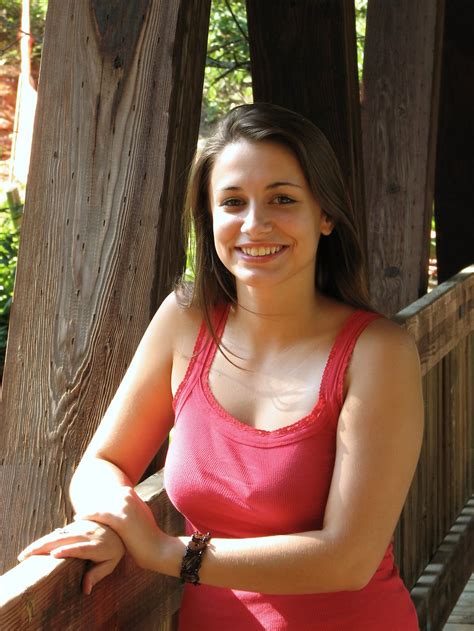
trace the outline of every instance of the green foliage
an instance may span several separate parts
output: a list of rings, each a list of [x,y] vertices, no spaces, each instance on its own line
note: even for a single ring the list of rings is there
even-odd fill
[[[356,29],[357,47],[357,57],[359,80],[362,80],[364,49],[366,28],[367,8],[368,0],[355,0]]]
[[[203,122],[208,124],[213,122],[232,107],[245,102],[251,102],[252,96],[250,69],[250,59],[247,20],[245,4],[244,0],[213,0],[212,4],[204,84],[203,105]]]
[[[2,0],[0,8],[0,64],[7,64],[18,65],[20,61],[19,30],[21,23],[21,0]],[[30,0],[30,14],[31,34],[34,38],[32,53],[32,64],[35,69],[39,68],[44,31],[44,27],[47,8],[48,0]]]
[[[0,378],[3,373],[3,368],[5,356],[10,311],[12,300],[14,283],[18,252],[19,242],[19,232],[14,227],[10,216],[3,211],[0,216]],[[5,201],[1,206],[5,209]]]

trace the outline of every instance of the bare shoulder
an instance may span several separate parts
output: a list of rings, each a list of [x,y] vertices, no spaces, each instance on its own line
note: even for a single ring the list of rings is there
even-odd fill
[[[394,395],[410,391],[420,392],[421,386],[420,360],[414,339],[404,328],[386,318],[378,318],[369,324],[357,340],[347,374],[346,391],[351,390],[360,393],[370,393],[375,397],[383,395],[387,400],[391,398],[390,393]]]
[[[173,355],[191,355],[202,321],[202,313],[200,309],[192,305],[186,305],[175,292],[171,292],[165,299],[160,306],[153,319],[150,325],[162,339],[165,334],[170,347],[170,349]]]
[[[354,348],[353,363],[356,366],[362,363],[367,365],[367,362],[373,363],[378,366],[387,362],[391,364],[395,363],[419,365],[419,358],[417,348],[413,337],[402,327],[386,318],[382,317],[371,322],[361,334]]]

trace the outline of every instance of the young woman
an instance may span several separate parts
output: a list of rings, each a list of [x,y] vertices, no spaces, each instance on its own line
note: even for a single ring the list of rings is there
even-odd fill
[[[237,107],[227,115],[198,158],[190,179],[187,203],[196,237],[196,280],[188,299],[183,287],[164,302],[150,324],[121,385],[74,476],[70,491],[77,521],[33,543],[24,553],[87,558],[96,562],[83,579],[84,593],[115,568],[126,549],[140,566],[202,585],[186,585],[181,611],[181,631],[325,630],[412,631],[418,628],[414,607],[393,563],[392,536],[416,466],[422,438],[423,413],[418,356],[413,342],[401,328],[370,311],[364,279],[363,259],[352,212],[336,158],[322,133],[300,115],[266,103]],[[165,535],[133,488],[174,424],[174,430],[165,468],[165,483],[169,496],[188,521],[186,536],[176,538]]]

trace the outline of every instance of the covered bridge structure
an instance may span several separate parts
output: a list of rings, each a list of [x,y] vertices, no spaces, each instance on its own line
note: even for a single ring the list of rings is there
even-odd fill
[[[69,480],[125,371],[148,323],[185,264],[186,245],[181,235],[181,215],[186,178],[198,137],[210,0],[49,0],[32,153],[1,403],[0,448],[1,530],[0,629],[175,629],[181,587],[176,580],[139,570],[128,558],[86,598],[79,591],[84,562],[41,557],[16,564],[16,555],[27,543],[73,518],[67,495]],[[246,0],[254,100],[275,102],[301,112],[323,129],[339,157],[366,244],[372,298],[378,309],[407,327],[415,337],[421,356],[426,406],[426,432],[421,458],[396,534],[398,562],[416,605],[422,629],[441,629],[474,567],[473,431],[474,391],[474,271],[472,267],[474,220],[474,81],[474,4],[469,0],[369,0],[363,86],[358,85],[354,0]],[[183,521],[168,502],[160,471],[166,451],[162,449],[139,488],[167,532],[180,533]],[[440,286],[427,294],[429,247],[433,205],[436,213]]]

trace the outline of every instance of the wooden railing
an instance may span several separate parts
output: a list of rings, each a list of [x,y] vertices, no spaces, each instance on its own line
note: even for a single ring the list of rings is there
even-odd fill
[[[420,460],[396,534],[396,545],[398,560],[403,578],[412,591],[412,597],[416,605],[422,629],[440,629],[474,567],[474,531],[473,510],[470,502],[473,492],[474,470],[473,432],[474,406],[474,266],[465,270],[397,314],[395,319],[409,330],[416,340],[421,360],[425,406],[425,434]]]
[[[111,631],[115,629],[140,631],[171,631],[176,628],[176,612],[180,609],[181,587],[179,581],[153,572],[141,570],[126,556],[114,572],[96,585],[90,597],[81,594],[81,581],[86,562],[76,559],[58,560],[48,556],[30,557],[0,577],[0,631],[50,631],[54,630],[71,631],[98,630]],[[164,490],[162,471],[153,475],[135,488],[151,508],[158,523],[171,535],[181,534],[184,529],[182,516],[171,505]]]
[[[420,461],[396,534],[396,547],[402,574],[412,593],[419,615],[421,628],[435,631],[441,628],[474,565],[474,500],[470,502],[473,492],[474,470],[473,420],[474,410],[474,268],[468,268],[398,314],[395,319],[406,327],[415,337],[421,357],[426,407],[425,438]],[[48,557],[29,558],[0,578],[0,630],[7,631],[61,629],[122,629],[172,631],[175,627],[181,592],[179,581],[150,572],[139,570],[130,559],[125,558],[115,572],[96,586],[91,597],[81,596],[80,585],[85,563],[78,560],[58,560]],[[172,535],[183,531],[182,518],[171,506],[162,485],[162,473],[157,473],[138,486],[137,490],[150,505],[159,523]]]

